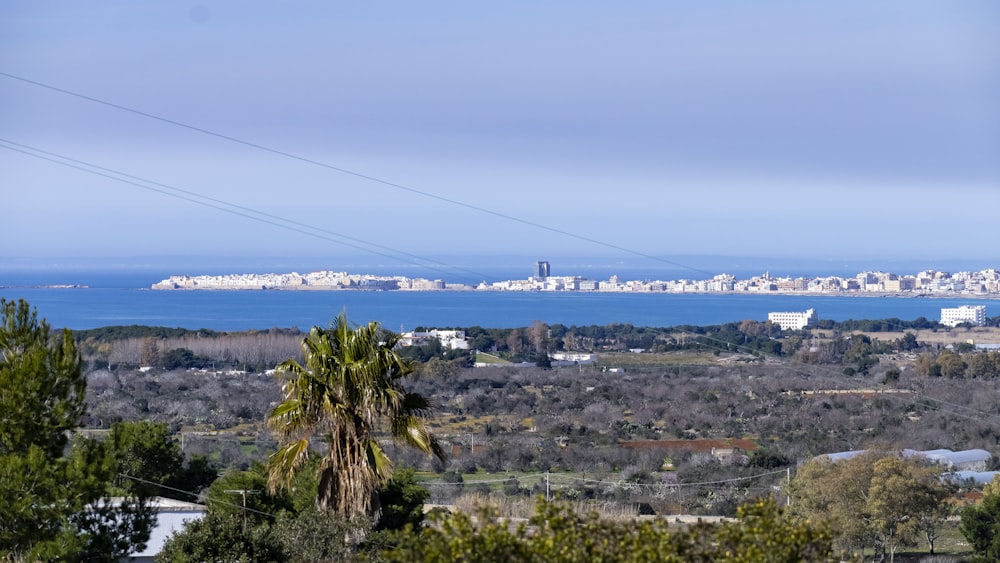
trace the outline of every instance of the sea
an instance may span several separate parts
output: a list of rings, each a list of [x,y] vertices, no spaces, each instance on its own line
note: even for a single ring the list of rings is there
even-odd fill
[[[180,272],[172,270],[77,270],[49,269],[0,271],[0,299],[26,299],[52,327],[79,330],[122,325],[138,325],[221,331],[238,331],[327,326],[341,311],[353,323],[377,321],[392,330],[405,331],[421,328],[455,328],[460,327],[513,328],[530,326],[534,321],[571,326],[626,324],[649,327],[704,326],[751,319],[764,322],[771,311],[802,311],[813,307],[820,319],[939,319],[941,308],[973,303],[987,305],[987,316],[1000,315],[1000,302],[969,297],[944,298],[873,296],[623,293],[442,291],[434,292],[374,291],[298,291],[276,290],[254,291],[156,291],[149,286],[172,275],[184,273],[195,275],[214,272]],[[497,270],[490,281],[526,278],[531,273]],[[603,272],[590,272],[593,279],[607,279]],[[625,271],[619,274],[622,279],[640,279]],[[54,285],[74,285],[83,287],[50,287]],[[350,270],[354,273],[387,273]]]

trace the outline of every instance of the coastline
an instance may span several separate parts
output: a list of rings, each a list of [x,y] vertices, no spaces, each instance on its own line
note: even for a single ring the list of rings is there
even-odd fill
[[[469,286],[434,289],[422,288],[399,288],[395,289],[314,285],[259,287],[226,287],[210,286],[188,287],[159,287],[155,284],[151,287],[119,288],[125,290],[167,292],[229,292],[240,293],[263,292],[337,292],[360,293],[480,293],[543,294],[552,293],[638,295],[707,295],[772,297],[776,296],[905,299],[963,299],[987,301],[1000,300],[1000,293],[978,293],[954,291],[924,292],[830,291],[759,290],[755,291],[720,291],[698,290],[675,291],[665,290],[656,291],[600,290],[569,290],[477,288]],[[70,290],[93,289],[87,284],[26,284],[22,285],[0,285],[0,290],[21,289],[39,289]]]
[[[174,275],[151,285],[150,289],[160,291],[234,290],[239,291],[423,291],[577,293],[657,294],[782,295],[921,298],[953,297],[975,299],[1000,299],[1000,272],[992,268],[974,272],[950,273],[927,269],[914,275],[899,275],[888,272],[861,272],[851,277],[772,277],[768,272],[744,279],[725,273],[715,275],[709,279],[641,280],[622,280],[617,274],[600,281],[578,275],[550,276],[547,269],[539,268],[537,275],[523,279],[512,279],[490,282],[484,280],[477,284],[447,283],[441,279],[413,278],[397,275],[351,274],[345,271],[320,270],[307,273],[255,273],[208,275]]]
[[[271,327],[303,327],[326,324],[338,311],[347,311],[352,319],[375,320],[400,332],[410,327],[471,327],[510,328],[530,326],[536,320],[551,324],[586,326],[622,323],[653,327],[720,324],[748,319],[766,321],[770,312],[816,309],[820,320],[939,318],[941,308],[983,304],[991,310],[1000,306],[991,300],[973,300],[968,296],[945,294],[923,299],[910,295],[779,293],[642,293],[522,291],[380,291],[351,290],[333,291],[250,291],[246,290],[158,291],[137,288],[141,279],[130,284],[106,287],[94,286],[86,290],[44,289],[2,290],[0,297],[28,300],[51,325],[75,330],[135,324],[226,331],[265,330]]]
[[[978,293],[946,292],[924,293],[861,291],[821,292],[795,291],[637,291],[593,290],[544,290],[540,289],[522,290],[479,289],[470,287],[464,288],[424,289],[379,289],[313,286],[305,287],[265,287],[261,288],[241,287],[222,287],[130,288],[143,291],[208,292],[337,292],[364,293],[470,293],[546,294],[553,293],[634,295],[719,295],[771,297],[776,296],[807,297],[882,298],[917,299],[955,299],[1000,300],[1000,293]],[[31,286],[37,288],[56,289],[71,288],[67,286]],[[85,288],[88,286],[73,286],[72,288]]]

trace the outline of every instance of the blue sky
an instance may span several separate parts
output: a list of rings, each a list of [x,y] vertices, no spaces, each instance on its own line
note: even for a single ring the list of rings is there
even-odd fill
[[[16,257],[174,255],[336,257],[372,253],[391,261],[399,253],[446,260],[454,255],[595,256],[743,255],[831,259],[970,258],[997,266],[996,219],[1000,195],[1000,4],[994,1],[690,2],[299,2],[7,1],[0,4],[0,71],[230,136],[408,188],[404,189],[255,149],[0,75],[0,138],[170,186],[206,204],[267,212],[266,223],[11,151],[0,150],[5,209],[0,260]]]

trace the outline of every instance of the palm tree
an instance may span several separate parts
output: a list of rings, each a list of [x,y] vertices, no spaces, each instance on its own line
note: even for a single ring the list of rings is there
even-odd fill
[[[443,460],[444,452],[426,424],[431,404],[420,394],[405,392],[401,381],[414,371],[413,365],[393,350],[400,338],[375,322],[351,328],[342,312],[326,330],[314,326],[302,343],[305,365],[289,359],[278,366],[276,371],[283,380],[283,400],[268,416],[267,425],[279,435],[280,447],[268,460],[268,485],[270,489],[289,488],[296,473],[308,461],[311,450],[310,439],[317,435],[327,446],[318,468],[317,508],[322,511],[332,510],[350,520],[361,515],[376,518],[380,511],[377,492],[391,478],[393,465],[378,441],[379,433],[385,434]]]

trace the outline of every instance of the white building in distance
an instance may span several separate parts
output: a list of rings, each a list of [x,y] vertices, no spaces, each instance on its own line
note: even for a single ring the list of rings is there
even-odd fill
[[[815,323],[818,319],[817,315],[814,309],[810,308],[803,312],[770,312],[768,315],[768,321],[778,324],[782,330],[800,330]]]
[[[431,339],[437,339],[444,348],[455,350],[462,349],[468,349],[469,345],[464,331],[456,330],[443,330],[433,329],[429,331],[422,331],[418,332],[414,331],[401,333],[400,345],[405,346],[409,346],[418,345]]]
[[[941,308],[941,324],[954,327],[962,323],[968,323],[974,326],[984,326],[986,323],[986,306],[982,305],[965,305],[955,308]]]

